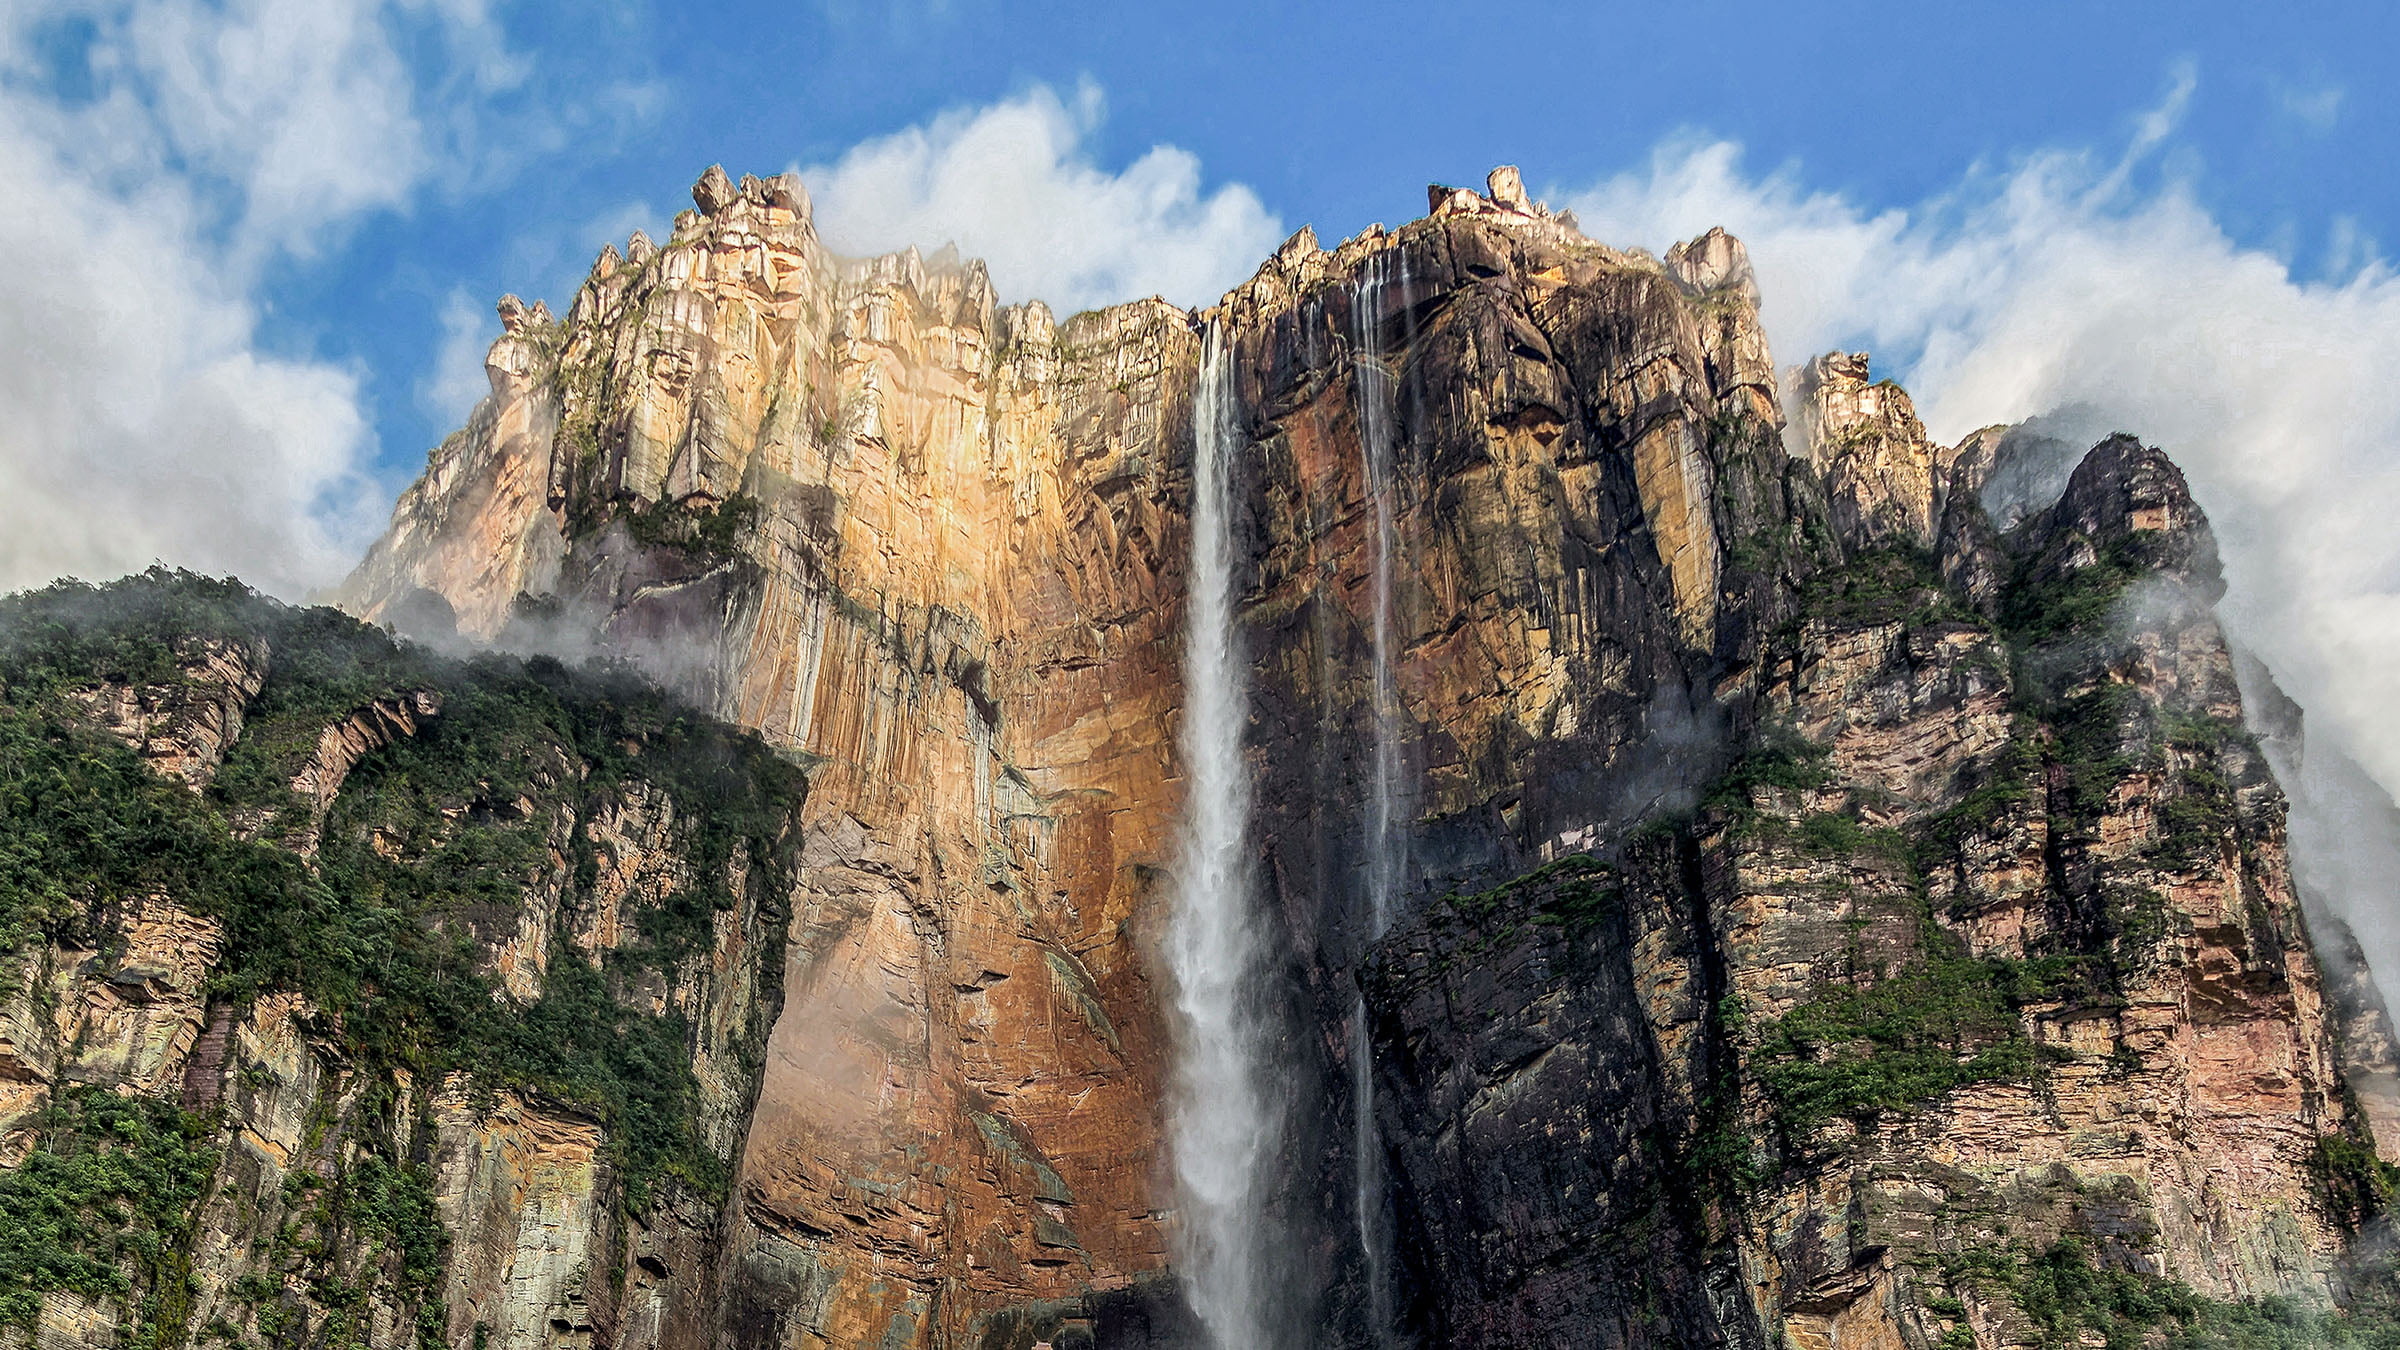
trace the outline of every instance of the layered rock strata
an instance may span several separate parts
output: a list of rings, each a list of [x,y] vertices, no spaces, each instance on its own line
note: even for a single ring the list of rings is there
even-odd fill
[[[486,403],[435,455],[345,594],[356,613],[523,647],[619,651],[812,766],[785,1002],[739,1171],[717,1340],[742,1345],[1138,1344],[1187,1336],[1163,1276],[1174,1201],[1155,1162],[1170,1024],[1153,955],[1179,804],[1175,741],[1192,455],[1188,404],[1204,324],[1231,351],[1245,438],[1236,515],[1260,882],[1284,939],[1272,1015],[1289,1090],[1280,1168],[1257,1222],[1285,1335],[1378,1341],[1352,1206],[1352,974],[1364,976],[1407,1334],[1434,1344],[2043,1344],[2058,1328],[2027,1313],[2026,1269],[2072,1259],[2216,1300],[2326,1291],[2376,1189],[2333,1028],[2380,1012],[2329,1010],[2284,860],[2280,797],[2240,721],[2206,529],[2170,463],[2128,441],[2103,444],[2053,505],[1984,511],[2008,438],[1932,445],[1902,392],[1839,353],[1778,380],[1742,246],[1717,230],[1655,258],[1594,243],[1500,172],[1485,193],[1435,188],[1428,218],[1324,247],[1306,230],[1202,314],[1150,300],[1059,321],[1038,304],[1000,306],[980,266],[948,255],[837,259],[817,241],[799,185],[709,175],[667,243],[606,250],[561,320],[509,305]],[[1402,921],[1369,947],[1365,796],[1379,716],[1398,724]],[[1380,504],[1363,445],[1367,390],[1388,398],[1395,468]],[[1374,557],[1388,549],[1392,710],[1376,707]]]

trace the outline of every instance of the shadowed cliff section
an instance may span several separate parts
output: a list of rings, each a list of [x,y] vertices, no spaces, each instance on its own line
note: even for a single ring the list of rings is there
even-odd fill
[[[2231,661],[2210,609],[2221,589],[2210,533],[2171,462],[2127,437],[2093,449],[2054,505],[1999,535],[1971,504],[1981,464],[1961,465],[1940,540],[1852,515],[1850,560],[1810,579],[1793,622],[1762,646],[1757,732],[1701,802],[1494,891],[1445,899],[1379,947],[1370,967],[1388,1129],[1418,1232],[1431,1340],[1442,1344],[1553,1345],[1559,1324],[1594,1328],[1594,1344],[1831,1343],[2054,1345],[2094,1337],[2240,1336],[2265,1296],[2388,1289],[2389,1269],[2343,1255],[2391,1193],[2369,1121],[2344,1078],[2342,1016],[2386,1026],[2380,1008],[2329,1009],[2284,857],[2282,798],[2243,719]],[[1980,549],[1972,574],[2001,579],[1980,603],[1934,563]],[[2340,1320],[2294,1336],[2349,1334]]]

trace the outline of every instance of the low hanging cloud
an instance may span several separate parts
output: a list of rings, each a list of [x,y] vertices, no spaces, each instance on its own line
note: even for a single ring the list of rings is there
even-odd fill
[[[1875,211],[1807,186],[1798,167],[1754,174],[1733,143],[1696,141],[1662,147],[1645,167],[1566,196],[1593,236],[1656,248],[1721,223],[1749,245],[1764,297],[1762,316],[1778,358],[1789,363],[1835,347],[1866,347],[1911,389],[1933,434],[1949,442],[1980,426],[2064,411],[2088,427],[2129,430],[2168,451],[2185,470],[2222,543],[2229,589],[2220,611],[2234,639],[2259,655],[2307,714],[2310,752],[2348,755],[2388,794],[2400,783],[2400,472],[2400,281],[2386,262],[2351,245],[2351,270],[2331,279],[2305,279],[2282,259],[2235,243],[2182,181],[2149,171],[2192,87],[2188,71],[2117,155],[2056,151],[1969,175],[1948,191],[1911,209]],[[2400,994],[2400,891],[2388,877],[2380,894],[2347,897],[2346,910]]]
[[[1229,184],[1205,193],[1198,158],[1178,147],[1158,145],[1116,174],[1095,165],[1085,143],[1103,116],[1098,88],[1085,84],[1070,103],[1046,86],[983,108],[947,112],[925,125],[861,143],[831,165],[803,168],[822,235],[835,250],[860,256],[948,242],[985,261],[1004,302],[1038,298],[1065,312],[1156,294],[1183,305],[1207,304],[1250,273],[1285,236],[1281,223],[1245,185]]]
[[[333,363],[273,354],[261,336],[258,286],[265,268],[318,252],[363,214],[403,205],[450,157],[457,106],[428,119],[422,90],[489,90],[513,77],[496,35],[474,0],[234,0],[221,6],[177,0],[0,8],[0,249],[11,259],[0,280],[0,490],[0,590],[40,584],[63,574],[104,579],[159,561],[241,577],[275,593],[296,597],[343,574],[388,509],[389,491],[370,471],[375,444],[357,372]],[[412,42],[439,55],[404,61]]]

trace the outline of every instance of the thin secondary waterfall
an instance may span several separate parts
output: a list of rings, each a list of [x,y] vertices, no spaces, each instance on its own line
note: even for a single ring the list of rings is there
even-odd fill
[[[1353,309],[1357,404],[1364,486],[1371,503],[1374,531],[1370,563],[1372,767],[1365,797],[1364,846],[1367,942],[1381,937],[1391,920],[1406,862],[1396,815],[1401,771],[1400,727],[1392,661],[1394,538],[1391,491],[1395,470],[1393,427],[1396,405],[1393,374],[1386,364],[1382,330],[1395,259],[1404,303],[1407,278],[1405,253],[1395,248],[1368,258],[1357,283]],[[1375,1124],[1372,1049],[1362,993],[1353,1004],[1351,1059],[1353,1077],[1355,1214],[1367,1268],[1370,1333],[1379,1346],[1397,1339],[1382,1172],[1382,1155]]]
[[[1269,1345],[1260,1247],[1273,1116],[1260,1078],[1265,1039],[1254,996],[1265,944],[1250,893],[1246,846],[1251,791],[1241,746],[1247,698],[1233,617],[1232,468],[1242,440],[1226,334],[1213,322],[1207,330],[1194,402],[1194,477],[1181,744],[1187,789],[1178,890],[1167,944],[1183,1031],[1169,1131],[1182,1216],[1176,1228],[1179,1260],[1195,1311],[1219,1350],[1258,1350]]]

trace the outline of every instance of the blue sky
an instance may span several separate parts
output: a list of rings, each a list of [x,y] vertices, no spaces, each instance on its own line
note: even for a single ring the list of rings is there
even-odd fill
[[[503,290],[560,297],[613,226],[671,216],[699,167],[721,161],[737,173],[832,162],[856,143],[1043,87],[1099,90],[1104,110],[1078,148],[1097,168],[1115,172],[1162,143],[1196,156],[1205,188],[1244,183],[1285,226],[1313,222],[1328,239],[1421,213],[1425,181],[1475,182],[1495,162],[1519,162],[1534,185],[1582,185],[1637,164],[1664,140],[1693,134],[1738,142],[1753,171],[1794,164],[1810,185],[1871,207],[1918,205],[1968,172],[2048,148],[2115,144],[2186,68],[2196,87],[2157,171],[2183,175],[2231,237],[2288,258],[2304,275],[2357,264],[2354,239],[2398,238],[2400,114],[2385,67],[2400,50],[2400,25],[2388,6],[2118,5],[1377,5],[1037,6],[949,0],[945,3],[570,7],[492,11],[523,83],[492,98],[495,127],[553,112],[531,144],[482,146],[496,163],[349,224],[320,260],[275,269],[262,336],[279,351],[357,363],[367,374],[382,464],[411,466],[442,429],[414,393],[440,343],[443,305],[462,290],[484,307]]]

